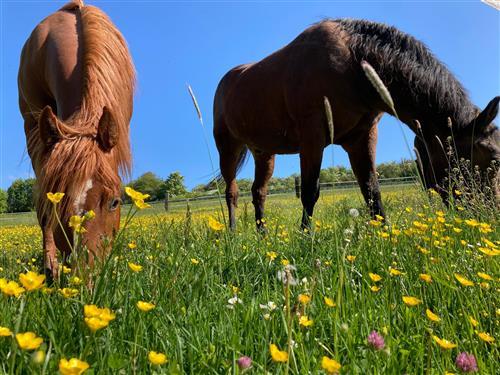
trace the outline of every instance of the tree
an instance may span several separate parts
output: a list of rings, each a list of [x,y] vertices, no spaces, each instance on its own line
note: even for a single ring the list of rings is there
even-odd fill
[[[33,190],[35,182],[35,179],[29,178],[31,179],[18,179],[14,181],[7,191],[7,206],[8,212],[25,212],[33,210],[34,208]]]
[[[4,213],[7,212],[8,207],[7,202],[7,193],[5,190],[1,189],[0,190],[0,213]]]
[[[177,171],[172,173],[166,178],[158,192],[158,196],[163,196],[158,199],[164,199],[167,192],[170,194],[168,195],[172,197],[174,196],[185,195],[187,192],[186,188],[184,184],[184,177]]]
[[[162,183],[161,179],[152,172],[146,172],[135,180],[130,183],[130,185],[133,189],[138,191],[144,194],[148,194],[151,196],[147,199],[151,201],[161,199],[157,195],[159,189]]]

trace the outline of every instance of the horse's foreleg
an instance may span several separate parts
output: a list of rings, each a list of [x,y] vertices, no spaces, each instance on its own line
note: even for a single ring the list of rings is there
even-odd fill
[[[376,117],[376,119],[371,121],[368,129],[359,136],[348,145],[344,145],[344,148],[348,153],[352,169],[356,177],[362,193],[370,211],[370,215],[374,217],[377,215],[385,217],[376,170],[375,159],[376,154],[377,132],[377,123],[380,117]]]
[[[255,178],[252,187],[252,202],[255,208],[255,214],[256,224],[258,229],[263,229],[264,227],[263,219],[265,202],[267,194],[267,186],[269,181],[272,176],[274,168],[275,156],[271,154],[254,152],[253,154],[255,162]]]
[[[310,219],[313,214],[314,207],[319,197],[319,193],[320,189],[319,184],[319,178],[323,153],[323,145],[319,142],[315,144],[310,143],[302,147],[300,153],[301,177],[301,199],[303,206],[303,211],[301,227],[304,229],[310,227]]]
[[[42,230],[43,239],[44,263],[44,269],[48,285],[58,278],[59,274],[59,266],[57,258],[57,251],[55,243],[52,229],[47,227],[43,227]]]
[[[225,196],[228,209],[229,221],[230,229],[234,230],[236,226],[235,209],[237,207],[238,195],[238,187],[236,181],[236,172],[241,154],[244,150],[244,146],[230,136],[229,132],[225,131],[215,134],[215,138],[220,158],[220,168],[221,174],[226,184]]]

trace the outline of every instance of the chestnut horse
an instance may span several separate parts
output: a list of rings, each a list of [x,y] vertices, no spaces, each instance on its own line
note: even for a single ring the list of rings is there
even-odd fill
[[[220,156],[220,172],[226,183],[226,197],[231,227],[235,228],[235,211],[238,195],[236,173],[243,163],[249,149],[255,159],[255,176],[252,193],[257,225],[261,227],[268,182],[273,173],[275,154],[300,154],[301,180],[301,197],[303,208],[302,225],[307,227],[319,194],[319,176],[324,148],[333,142],[346,150],[363,195],[372,216],[384,215],[375,166],[375,156],[377,137],[377,125],[384,112],[392,112],[369,81],[361,66],[361,61],[365,60],[376,70],[392,95],[399,118],[423,139],[428,141],[429,154],[436,157],[424,163],[424,172],[427,173],[432,165],[441,179],[445,172],[439,142],[429,141],[437,136],[444,142],[449,133],[447,118],[451,118],[459,156],[469,157],[473,153],[475,162],[484,171],[493,160],[500,160],[500,133],[492,122],[498,111],[499,97],[494,98],[481,113],[470,101],[463,87],[420,41],[392,27],[363,20],[340,19],[322,21],[308,28],[289,44],[259,62],[237,66],[229,71],[219,83],[214,100],[214,136]],[[331,103],[334,127],[332,135],[327,122],[324,101],[325,96]],[[415,126],[414,118],[421,122],[421,131]],[[429,184],[440,184],[439,180],[429,180]],[[417,148],[424,153],[418,140]]]
[[[95,218],[86,224],[83,240],[89,251],[89,263],[93,264],[95,256],[103,256],[108,246],[102,246],[102,238],[111,238],[119,226],[120,214],[120,172],[128,174],[131,164],[129,137],[129,124],[132,113],[135,70],[124,38],[106,15],[100,10],[76,0],[69,3],[43,20],[33,31],[22,49],[18,80],[20,110],[23,117],[28,150],[37,179],[38,195],[36,204],[38,220],[43,233],[44,265],[48,276],[56,277],[58,273],[56,248],[67,256],[71,249],[62,230],[68,234],[70,242],[74,240],[68,222],[72,215],[81,215],[90,210],[95,211]],[[57,207],[63,228],[58,225],[54,217],[52,204],[45,195],[49,192],[64,192],[65,196]]]

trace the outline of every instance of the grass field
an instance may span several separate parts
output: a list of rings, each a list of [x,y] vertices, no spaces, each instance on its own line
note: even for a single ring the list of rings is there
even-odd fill
[[[350,374],[446,374],[475,369],[471,359],[459,354],[465,352],[473,355],[480,374],[498,374],[498,338],[500,315],[498,256],[499,252],[498,217],[493,211],[475,218],[459,207],[445,211],[437,197],[429,198],[414,188],[384,190],[384,200],[388,216],[387,224],[369,219],[359,194],[354,191],[323,194],[318,203],[312,232],[299,231],[300,201],[290,195],[270,197],[267,207],[267,235],[256,233],[253,217],[253,207],[245,197],[238,207],[238,230],[231,234],[219,225],[223,220],[218,202],[192,203],[188,213],[184,204],[165,214],[161,205],[140,211],[118,238],[109,259],[95,270],[93,293],[84,286],[88,272],[65,271],[60,284],[22,291],[7,286],[8,279],[20,282],[20,273],[40,270],[41,252],[40,231],[33,223],[33,215],[19,216],[0,228],[0,280],[3,292],[0,296],[0,372],[16,374],[53,374],[62,363],[61,373],[70,373],[62,359],[77,358],[89,365],[86,374],[186,373],[191,374],[260,373],[281,374],[335,373]],[[28,344],[15,338],[16,333],[33,332],[44,341],[28,338]],[[137,305],[138,301],[151,302],[155,307],[145,313]],[[151,351],[166,354],[166,362],[162,356],[149,355]],[[251,361],[251,369],[242,369]]]

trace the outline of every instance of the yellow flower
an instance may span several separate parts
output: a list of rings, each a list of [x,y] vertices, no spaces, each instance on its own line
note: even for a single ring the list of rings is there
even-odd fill
[[[267,252],[266,255],[270,260],[271,261],[272,261],[277,258],[277,253],[273,251],[269,251],[271,252]]]
[[[289,260],[285,259],[283,259],[282,258],[281,263],[283,266],[288,266],[290,264]]]
[[[479,221],[478,223],[475,219],[466,219],[465,222],[468,226],[475,227],[479,225]]]
[[[137,191],[132,188],[127,186],[126,188],[125,186],[125,192],[131,199],[135,201],[138,200],[143,201],[151,196],[148,194],[143,194]]]
[[[22,272],[19,276],[20,281],[21,283],[27,291],[30,291],[42,288],[45,280],[45,275],[41,275],[37,273],[32,271],[28,271],[28,272],[24,274]]]
[[[381,288],[380,287],[376,285],[373,285],[370,287],[371,291],[376,293],[376,292],[380,291]]]
[[[63,265],[62,268],[63,273],[66,274],[70,273],[71,272],[71,268],[67,267]]]
[[[480,287],[487,290],[490,289],[490,284],[486,282],[481,282],[480,285]]]
[[[491,249],[483,247],[478,247],[478,250],[484,254],[490,256],[496,256],[500,255],[500,250]]]
[[[211,216],[208,219],[208,224],[211,229],[215,231],[220,231],[224,229],[224,224],[220,223],[218,220]]]
[[[142,271],[143,267],[140,265],[136,264],[132,262],[128,262],[128,266],[131,271],[137,273],[141,271]]]
[[[200,263],[200,261],[195,258],[191,258],[190,260],[193,265],[196,265]]]
[[[101,313],[101,309],[95,305],[84,305],[84,316],[87,317],[98,317]]]
[[[70,277],[70,282],[72,285],[76,285],[76,286],[81,284],[82,282],[82,281],[79,277],[75,276],[71,278]]]
[[[128,243],[128,247],[131,249],[133,249],[137,248],[137,246],[136,241],[130,241],[132,242]]]
[[[7,337],[12,335],[12,331],[10,329],[6,327],[0,326],[0,337]]]
[[[438,322],[442,320],[441,319],[437,314],[433,313],[430,309],[426,309],[426,315],[428,319],[434,322]]]
[[[28,332],[24,333],[20,333],[16,334],[16,340],[20,348],[24,350],[34,350],[38,348],[42,343],[43,339],[39,337],[33,332]]]
[[[487,274],[482,272],[478,272],[477,275],[481,278],[485,280],[493,281],[492,280],[494,279],[489,275]]]
[[[382,278],[380,275],[373,273],[369,273],[369,276],[372,281],[377,282],[383,279]]]
[[[422,280],[427,283],[431,283],[432,281],[432,277],[428,274],[421,274],[420,273],[419,278]]]
[[[140,210],[144,209],[152,207],[151,206],[151,205],[141,200],[135,200],[134,203],[136,207]]]
[[[67,298],[72,298],[76,296],[80,292],[76,289],[68,288],[62,288],[64,289],[59,289],[60,294],[64,297]]]
[[[425,255],[430,253],[430,251],[420,246],[417,246],[418,250],[423,254]]]
[[[109,325],[109,321],[103,320],[97,317],[89,317],[91,318],[86,318],[84,319],[86,324],[90,329],[93,332],[106,327]]]
[[[415,297],[409,296],[404,296],[402,297],[403,301],[406,305],[411,307],[416,306],[422,303],[422,300],[419,299]]]
[[[479,324],[480,323],[471,316],[468,317],[468,318],[470,322],[473,327],[477,327]]]
[[[369,221],[369,224],[372,226],[377,227],[382,225],[382,222],[381,221],[373,220],[373,219]]]
[[[56,193],[48,192],[46,195],[49,201],[51,201],[54,205],[59,203],[62,199],[64,197],[65,193],[59,192]]]
[[[326,296],[325,295],[324,300],[325,304],[329,307],[335,307],[336,305],[333,300],[333,299],[330,298]]]
[[[445,339],[441,339],[438,337],[434,335],[432,335],[433,340],[442,348],[445,349],[451,349],[456,347],[457,345],[452,343],[449,341]]]
[[[492,343],[496,340],[494,338],[487,333],[483,332],[477,332],[478,337],[483,341],[487,342],[488,343]]]
[[[305,294],[299,294],[298,299],[299,302],[304,305],[308,304],[311,300],[311,297],[309,295]]]
[[[6,282],[4,278],[3,280],[5,281],[0,284],[0,288],[3,293],[8,296],[13,296],[18,297],[23,293],[25,292],[25,289],[18,284],[18,283],[14,281],[10,281]]]
[[[273,361],[278,362],[287,362],[288,360],[288,355],[286,351],[280,351],[278,347],[274,344],[270,344],[270,353],[273,360]]]
[[[321,365],[322,369],[326,371],[329,374],[334,374],[338,373],[341,368],[342,367],[340,363],[335,360],[325,356],[322,357]]]
[[[356,257],[357,256],[351,255],[347,255],[346,258],[349,262],[353,263],[355,261]]]
[[[136,303],[138,309],[144,312],[146,312],[150,311],[155,308],[155,305],[151,303],[142,301],[138,301],[137,304]]]
[[[85,220],[90,220],[94,219],[96,215],[94,211],[92,210],[88,210],[90,211],[87,211],[84,215]]]
[[[396,276],[401,275],[404,273],[400,271],[391,267],[389,267],[389,272],[391,276]]]
[[[84,305],[84,315],[87,323],[87,319],[92,319],[94,318],[103,322],[107,324],[108,323],[116,318],[116,315],[108,308],[100,308],[95,305]],[[90,321],[91,324],[96,326],[100,323],[95,321]]]
[[[89,367],[89,364],[76,358],[71,358],[70,360],[66,360],[64,358],[60,360],[59,365],[59,371],[60,371],[62,375],[79,375],[86,371]]]
[[[165,364],[168,360],[165,354],[153,351],[150,351],[148,354],[148,358],[150,363],[157,366]]]
[[[461,285],[466,286],[473,286],[474,284],[474,283],[463,276],[462,276],[459,274],[455,273],[454,276]]]
[[[306,327],[312,326],[313,324],[313,320],[308,318],[306,315],[304,315],[299,318],[299,325]]]
[[[74,232],[79,233],[83,233],[86,231],[84,227],[82,225],[84,222],[84,217],[78,216],[79,215],[74,215],[70,217],[69,223],[69,227],[73,228]]]
[[[151,196],[148,194],[143,194],[137,191],[136,191],[130,187],[125,187],[125,192],[133,201],[135,206],[140,210],[151,207],[151,206],[143,201]]]

